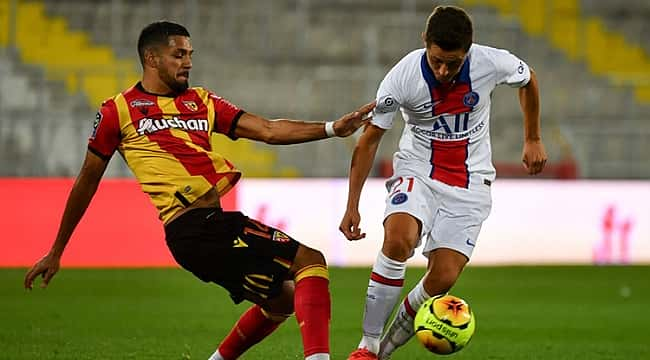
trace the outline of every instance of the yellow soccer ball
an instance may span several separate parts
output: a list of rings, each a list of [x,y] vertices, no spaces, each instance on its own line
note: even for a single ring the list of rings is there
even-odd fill
[[[417,338],[422,345],[430,351],[437,354],[450,354],[459,351],[467,345],[473,336],[475,328],[475,319],[472,311],[468,303],[464,300],[458,297],[447,294],[433,297],[424,302],[418,310],[414,322],[415,333]]]

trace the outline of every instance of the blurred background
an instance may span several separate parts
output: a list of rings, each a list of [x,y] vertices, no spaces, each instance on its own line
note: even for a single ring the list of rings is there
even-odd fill
[[[141,70],[136,51],[137,36],[145,25],[164,18],[187,25],[195,52],[190,84],[206,87],[244,109],[270,118],[286,117],[318,121],[332,120],[372,100],[383,76],[403,55],[421,46],[420,34],[435,4],[460,5],[468,10],[475,24],[475,42],[510,50],[536,69],[541,88],[543,138],[550,158],[545,172],[536,178],[526,176],[521,165],[523,130],[516,90],[501,86],[493,94],[491,136],[497,180],[492,186],[493,206],[467,270],[452,291],[472,303],[479,320],[477,336],[458,359],[650,359],[646,316],[650,295],[650,93],[650,0],[469,0],[447,1],[401,0],[0,0],[0,229],[0,359],[108,359],[206,359],[246,305],[234,308],[223,290],[200,282],[178,267],[167,248],[158,214],[120,157],[114,155],[100,188],[66,248],[61,271],[47,290],[26,294],[22,287],[25,270],[47,252],[54,240],[68,194],[81,165],[100,102],[137,83]],[[348,169],[355,137],[289,146],[272,146],[213,135],[214,147],[245,173],[242,181],[221,200],[224,210],[237,209],[324,252],[332,271],[332,359],[345,358],[358,339],[368,274],[381,245],[386,176],[403,127],[399,119],[385,136],[370,179],[365,184],[360,205],[361,227],[368,235],[365,241],[348,242],[337,229],[346,205]],[[300,353],[298,324],[290,320],[269,340],[253,348],[246,359],[297,359]],[[417,283],[426,260],[418,251],[410,261],[405,290]],[[395,356],[404,359],[430,359],[430,355],[414,341]]]
[[[549,166],[542,177],[560,179],[650,179],[650,2],[643,0],[473,0],[437,2],[418,0],[224,0],[218,1],[198,0],[176,1],[152,0],[48,0],[38,1],[0,0],[0,177],[75,177],[81,164],[97,108],[103,100],[134,84],[139,79],[140,69],[136,48],[138,34],[146,24],[162,18],[185,24],[191,34],[195,52],[191,85],[206,87],[248,111],[272,118],[285,117],[312,120],[331,120],[373,99],[378,85],[386,72],[408,51],[421,46],[420,34],[434,4],[453,4],[465,7],[475,20],[475,42],[509,49],[536,69],[541,87],[543,136],[549,156]],[[304,145],[278,147],[215,136],[216,148],[245,172],[245,177],[346,177],[355,138]],[[491,127],[494,158],[499,178],[524,177],[520,162],[522,143],[522,123],[516,91],[504,86],[494,92]],[[401,132],[401,120],[396,128],[386,134],[372,175],[382,177],[390,174],[390,160]],[[130,172],[118,155],[112,158],[107,177],[132,177]]]

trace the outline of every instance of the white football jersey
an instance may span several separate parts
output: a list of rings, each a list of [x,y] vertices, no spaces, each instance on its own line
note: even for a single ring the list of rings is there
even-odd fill
[[[522,87],[530,81],[530,70],[527,64],[507,51],[473,43],[458,75],[453,83],[443,84],[437,81],[426,59],[425,49],[418,49],[405,56],[390,70],[381,83],[377,93],[377,104],[371,123],[383,129],[391,129],[395,112],[399,109],[406,123],[399,144],[399,150],[394,154],[393,163],[395,173],[416,175],[435,179],[449,185],[467,188],[473,183],[482,183],[486,180],[494,181],[495,170],[492,164],[489,125],[492,90],[499,84],[507,84],[513,87]]]

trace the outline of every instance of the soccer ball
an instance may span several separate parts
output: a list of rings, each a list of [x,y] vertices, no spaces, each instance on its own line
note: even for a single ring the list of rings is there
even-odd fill
[[[449,294],[444,294],[433,297],[424,302],[418,310],[414,322],[415,334],[420,343],[430,351],[437,354],[450,354],[458,351],[465,347],[471,339],[475,329],[475,319],[472,311],[467,302],[460,298]]]

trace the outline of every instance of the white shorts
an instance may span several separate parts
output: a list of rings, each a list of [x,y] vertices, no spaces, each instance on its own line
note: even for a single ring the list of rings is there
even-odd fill
[[[416,246],[421,246],[422,238],[426,237],[422,252],[425,256],[431,251],[438,248],[447,248],[455,250],[463,254],[469,259],[475,247],[483,221],[488,217],[492,205],[490,186],[483,183],[471,183],[468,189],[448,185],[434,179],[424,178],[408,174],[396,174],[385,183],[388,190],[384,219],[395,213],[407,213],[418,219],[422,223],[421,238]]]

